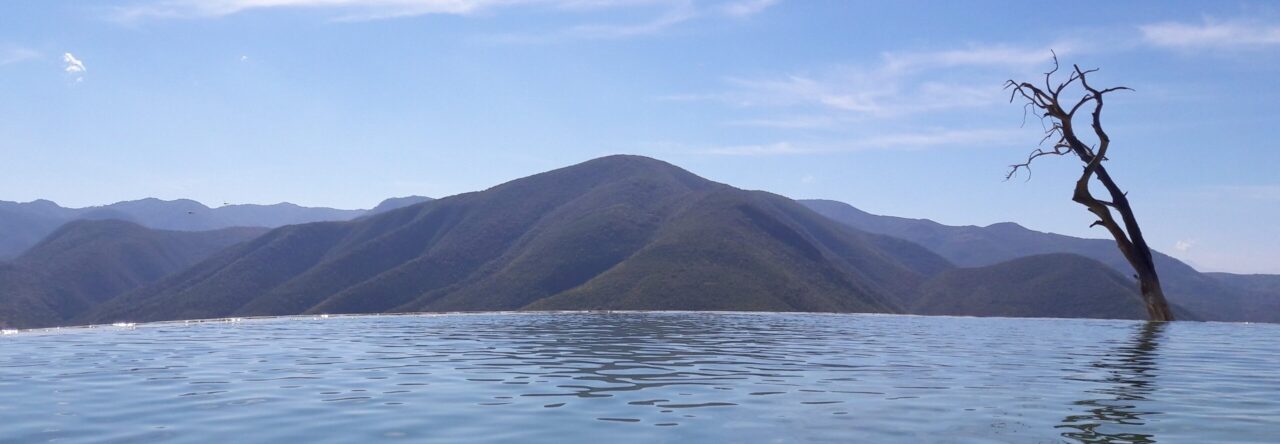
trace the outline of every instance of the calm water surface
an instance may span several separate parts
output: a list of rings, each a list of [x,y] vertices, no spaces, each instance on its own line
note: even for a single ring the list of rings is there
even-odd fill
[[[173,323],[16,333],[0,338],[0,442],[223,442],[404,440],[414,442],[1066,442],[1279,442],[1280,430],[1280,325],[1198,323],[1150,324],[1117,321],[997,319],[894,316],[709,313],[564,313],[293,318],[193,324]]]

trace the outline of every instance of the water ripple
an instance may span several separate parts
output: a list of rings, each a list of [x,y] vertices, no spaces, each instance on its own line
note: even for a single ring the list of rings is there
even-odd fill
[[[1149,324],[1117,321],[933,318],[905,316],[708,313],[499,314],[250,319],[227,322],[170,323],[22,332],[0,337],[0,442],[81,441],[180,442],[297,440],[342,442],[373,440],[508,442],[620,441],[625,442],[794,442],[1268,442],[1280,425],[1280,356],[1274,349],[1280,326],[1206,323]]]

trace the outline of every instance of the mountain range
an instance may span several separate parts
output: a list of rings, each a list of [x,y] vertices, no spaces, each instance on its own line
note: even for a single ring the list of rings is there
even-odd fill
[[[1140,319],[1146,316],[1133,280],[1109,241],[1036,232],[1010,223],[981,227],[952,227],[928,221],[872,215],[833,201],[796,201],[765,192],[743,190],[706,180],[662,161],[637,156],[611,156],[501,184],[487,190],[432,200],[417,198],[387,201],[374,210],[332,221],[287,224],[271,230],[165,231],[119,221],[82,221],[68,224],[10,263],[0,263],[0,325],[7,328],[113,322],[294,314],[506,310],[749,310]],[[1273,277],[1199,273],[1171,257],[1159,255],[1160,269],[1180,319],[1273,320],[1280,305],[1280,281]]]
[[[109,219],[129,221],[146,227],[164,230],[197,231],[234,227],[273,227],[319,221],[348,220],[430,200],[419,195],[385,200],[372,210],[346,210],[318,207],[304,207],[289,203],[266,205],[244,204],[211,208],[193,200],[182,199],[169,201],[152,198],[120,202],[108,205],[82,208],[66,208],[46,199],[23,203],[0,201],[0,260],[15,258],[67,222],[78,220],[105,220]]]
[[[984,227],[970,226],[948,226],[930,220],[874,215],[840,202],[823,200],[802,200],[802,204],[825,216],[858,229],[908,240],[921,245],[962,267],[984,267],[1028,256],[1055,253],[1070,253],[1093,259],[1127,276],[1132,274],[1132,270],[1111,239],[1085,239],[1031,230],[1014,223],[999,223]],[[1276,276],[1262,275],[1247,276],[1224,273],[1202,273],[1170,256],[1157,252],[1153,253],[1163,287],[1170,302],[1205,320],[1271,322],[1280,322],[1280,310],[1271,309],[1280,299],[1280,285],[1266,285],[1279,281]]]
[[[109,302],[85,321],[96,322],[122,319],[151,320],[306,313],[550,309],[745,310],[872,312],[898,312],[893,295],[912,288],[951,264],[920,246],[886,236],[864,233],[833,222],[779,195],[745,191],[702,179],[666,163],[641,157],[613,156],[513,181],[481,192],[458,195],[349,222],[313,223],[282,228],[229,250],[153,286]]]
[[[21,328],[65,325],[104,302],[193,265],[215,253],[235,244],[257,237],[266,232],[266,228],[230,228],[212,231],[186,232],[149,229],[130,222],[115,220],[78,220],[66,224],[12,262],[0,262],[0,327]]]

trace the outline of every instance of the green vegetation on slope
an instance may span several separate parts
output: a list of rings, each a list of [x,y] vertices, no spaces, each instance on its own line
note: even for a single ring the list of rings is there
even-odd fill
[[[985,227],[944,225],[928,220],[872,215],[840,202],[821,200],[806,200],[799,202],[828,217],[858,229],[905,239],[919,244],[961,266],[981,267],[1029,256],[1056,253],[1077,254],[1103,263],[1125,276],[1132,276],[1132,269],[1111,240],[1078,238],[1031,230],[1013,223],[1000,223]],[[1153,251],[1156,266],[1169,301],[1199,318],[1208,320],[1280,322],[1280,313],[1266,308],[1280,304],[1280,291],[1264,295],[1247,292],[1202,273],[1176,259]]]
[[[266,229],[237,228],[203,232],[183,232],[152,230],[128,222],[113,220],[83,220],[67,223],[13,262],[0,267],[0,323],[7,327],[27,328],[60,325],[123,293],[156,281],[167,275],[190,266],[229,246],[262,234]]]
[[[108,205],[84,208],[65,208],[46,200],[22,203],[0,201],[0,249],[0,260],[16,257],[66,223],[77,220],[105,220],[112,219],[133,222],[148,228],[167,230],[198,231],[237,227],[274,227],[320,221],[342,221],[375,214],[431,200],[421,195],[387,199],[371,210],[344,210],[328,208],[304,207],[289,203],[267,205],[241,204],[210,208],[198,202],[185,199],[167,201],[153,198],[120,202]]]
[[[1103,264],[1085,257],[1072,254],[1049,254],[1030,256],[984,267],[955,269],[940,274],[922,287],[917,299],[910,302],[909,311],[916,314],[935,315],[1145,319],[1146,313],[1133,282]]]
[[[749,309],[896,312],[895,293],[911,290],[931,274],[951,267],[945,260],[912,243],[852,230],[820,216],[787,199],[765,193],[743,191],[702,179],[667,163],[635,156],[612,156],[502,184],[482,192],[459,195],[348,222],[283,227],[151,286],[112,301],[85,321],[146,320],[301,313],[619,307],[643,309]]]

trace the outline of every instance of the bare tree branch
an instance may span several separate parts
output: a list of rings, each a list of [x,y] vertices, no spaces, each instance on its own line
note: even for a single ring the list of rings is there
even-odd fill
[[[1045,73],[1044,89],[1027,82],[1007,81],[1004,86],[1010,90],[1010,103],[1021,96],[1024,101],[1024,122],[1029,109],[1037,109],[1043,119],[1048,119],[1053,123],[1046,130],[1039,147],[1030,153],[1025,162],[1012,165],[1005,179],[1007,181],[1023,170],[1028,171],[1028,181],[1032,162],[1041,157],[1074,154],[1085,164],[1081,176],[1076,182],[1072,199],[1084,206],[1098,218],[1089,227],[1101,226],[1111,234],[1121,252],[1137,273],[1141,292],[1151,320],[1163,321],[1172,320],[1173,316],[1164,297],[1150,249],[1143,236],[1125,192],[1118,187],[1103,164],[1112,140],[1101,123],[1106,94],[1133,89],[1122,86],[1097,89],[1089,83],[1088,76],[1098,69],[1084,69],[1074,64],[1065,81],[1054,85],[1053,78],[1061,68],[1057,56],[1053,52],[1053,68]],[[1089,127],[1099,142],[1095,145],[1088,145],[1077,136],[1074,125],[1075,113],[1091,104]],[[1062,93],[1076,85],[1085,92],[1066,111],[1060,101]],[[1110,200],[1101,200],[1092,195],[1089,186],[1094,179],[1102,184],[1110,196]],[[1042,147],[1047,141],[1053,141],[1052,147],[1047,150]]]

